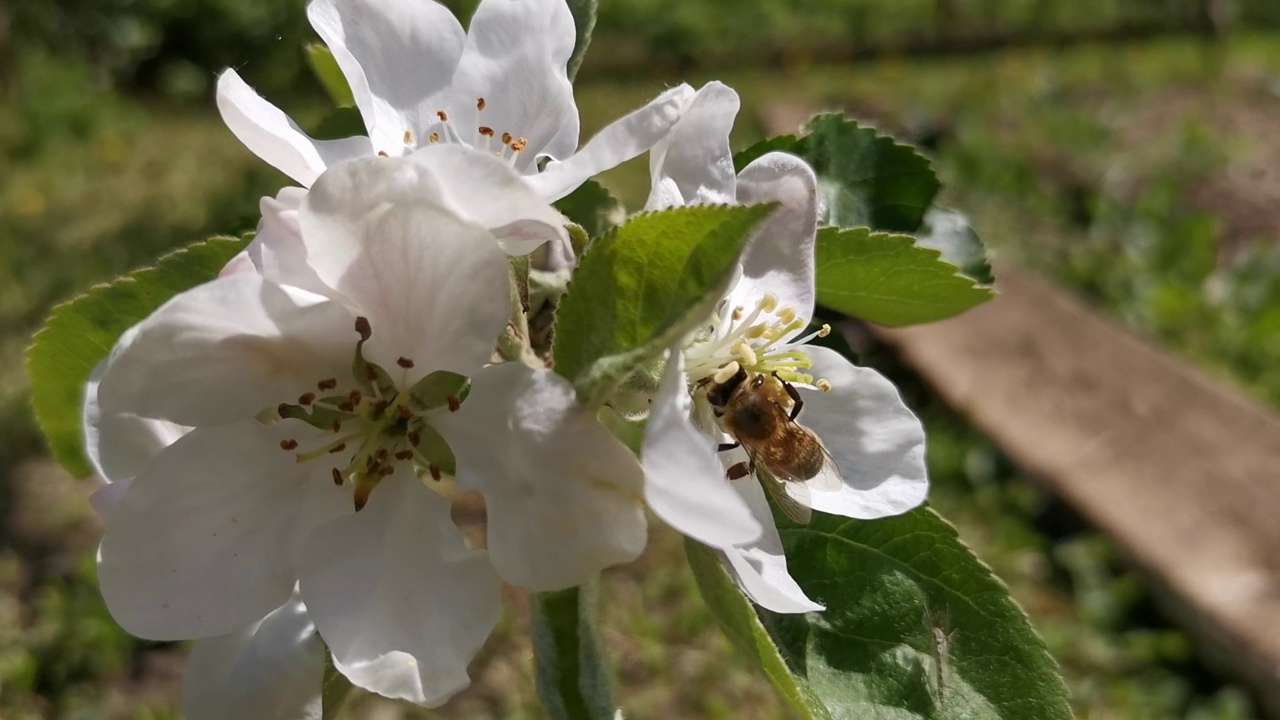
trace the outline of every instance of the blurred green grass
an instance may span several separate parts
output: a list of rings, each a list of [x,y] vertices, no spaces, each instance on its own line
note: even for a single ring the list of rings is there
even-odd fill
[[[923,144],[936,157],[950,205],[966,209],[994,251],[1066,281],[1141,331],[1273,404],[1280,401],[1280,263],[1277,227],[1256,221],[1279,180],[1280,155],[1265,124],[1279,113],[1280,36],[1257,34],[1215,41],[1182,37],[1133,43],[1020,48],[960,56],[909,59],[892,50],[926,25],[934,3],[913,3],[894,16],[901,24],[872,23],[881,58],[844,67],[810,65],[805,53],[787,53],[787,71],[666,72],[699,56],[729,54],[705,44],[755,37],[764,5],[747,4],[733,17],[702,17],[695,4],[629,2],[602,19],[602,33],[630,22],[645,31],[617,52],[655,58],[661,77],[614,78],[607,39],[597,43],[607,58],[587,68],[577,96],[588,132],[679,80],[725,79],[745,100],[734,142],[740,147],[764,135],[764,114],[781,107],[842,109]],[[292,57],[305,36],[298,13],[272,5],[257,15],[217,14],[210,3],[162,7],[179,18],[147,27],[148,4],[99,7],[100,18],[133,44],[84,52],[104,58],[98,66],[74,62],[32,43],[0,83],[0,209],[0,407],[0,718],[175,718],[182,648],[134,641],[114,627],[98,599],[91,560],[97,529],[84,499],[91,487],[63,476],[45,456],[27,407],[21,352],[51,304],[180,245],[213,233],[248,230],[256,221],[256,199],[286,182],[237,145],[206,98],[211,66],[257,57],[241,71],[302,119],[318,117],[321,97]],[[1242,692],[1206,670],[1183,633],[1165,624],[1140,582],[1108,543],[1029,482],[988,442],[935,402],[920,385],[872,348],[864,359],[895,375],[929,426],[933,502],[1010,585],[1064,667],[1080,717],[1221,720],[1256,717]],[[777,718],[783,712],[767,687],[717,632],[684,567],[678,537],[659,527],[643,560],[606,576],[603,627],[633,717]],[[527,623],[519,595],[511,593],[508,616],[475,665],[476,685],[440,712],[403,710],[405,717],[539,717],[528,664]],[[174,22],[184,29],[209,14],[229,25],[207,31],[246,38],[227,47],[198,43],[191,57],[161,61]],[[793,47],[816,19],[872,17],[884,4],[851,2],[816,5],[782,48]],[[605,181],[634,208],[642,202],[648,179],[643,160],[611,172]],[[993,11],[1005,32],[1031,31],[1023,14]],[[52,23],[48,38],[98,37],[98,31]],[[347,716],[364,717],[387,708],[372,697],[356,703]],[[1072,30],[1072,23],[1051,17],[1034,26]]]

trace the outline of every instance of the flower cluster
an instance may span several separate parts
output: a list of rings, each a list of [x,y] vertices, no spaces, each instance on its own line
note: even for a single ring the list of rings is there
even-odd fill
[[[314,141],[228,69],[218,81],[218,105],[228,126],[251,150],[299,183],[264,201],[254,241],[213,280],[178,295],[124,335],[89,384],[85,406],[86,442],[105,485],[93,499],[107,527],[98,556],[101,591],[115,619],[136,636],[161,640],[196,639],[186,685],[188,717],[317,717],[325,654],[356,687],[432,707],[468,685],[467,666],[498,621],[502,582],[536,592],[570,588],[641,554],[646,540],[646,507],[677,530],[718,550],[745,593],[762,606],[782,613],[822,610],[790,577],[765,490],[792,516],[817,511],[864,519],[896,514],[920,504],[926,491],[922,428],[885,378],[811,342],[831,329],[814,327],[814,245],[819,207],[814,172],[795,156],[769,153],[735,174],[727,138],[739,106],[735,92],[720,83],[671,89],[578,147],[578,117],[566,68],[576,37],[564,0],[482,0],[465,34],[448,9],[427,0],[312,0],[308,16],[342,68],[369,134],[335,141]],[[777,204],[744,245],[737,277],[704,325],[666,350],[652,391],[639,458],[535,353],[504,353],[500,337],[529,341],[512,260],[545,246],[561,268],[575,264],[564,217],[550,204],[592,176],[648,150],[652,174],[649,211],[692,204]],[[458,497],[479,494],[486,508],[483,538],[464,537],[450,513]],[[751,431],[765,421],[811,457],[805,472]]]

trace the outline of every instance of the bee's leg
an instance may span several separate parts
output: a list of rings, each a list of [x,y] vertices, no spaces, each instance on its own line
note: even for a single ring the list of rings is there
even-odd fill
[[[782,385],[793,403],[789,416],[790,421],[795,421],[799,414],[804,404],[803,400],[797,390],[792,384],[781,379],[775,370],[773,375]]]
[[[743,478],[750,474],[754,469],[746,462],[740,462],[728,468],[726,475],[729,480],[735,480]]]
[[[734,449],[740,447],[740,442],[735,442],[731,443],[720,443],[717,448],[717,452],[722,452]]]

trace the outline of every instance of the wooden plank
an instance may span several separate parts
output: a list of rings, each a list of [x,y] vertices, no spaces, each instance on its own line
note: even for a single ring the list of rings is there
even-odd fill
[[[1155,346],[1134,337],[1069,294],[1021,270],[997,267],[999,298],[952,320],[913,328],[875,331],[947,401],[986,433],[1021,466],[1031,471],[1115,540],[1151,578],[1202,645],[1255,690],[1270,713],[1280,718],[1280,416],[1218,383]]]

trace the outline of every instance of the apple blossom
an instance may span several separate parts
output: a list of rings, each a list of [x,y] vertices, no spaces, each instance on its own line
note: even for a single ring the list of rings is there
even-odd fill
[[[813,256],[818,214],[815,174],[801,159],[782,153],[766,153],[735,175],[727,137],[738,108],[737,94],[721,83],[710,83],[695,94],[671,133],[651,154],[652,189],[649,209],[700,203],[779,203],[779,207],[750,237],[742,255],[740,273],[706,327],[669,349],[664,374],[656,391],[645,437],[646,498],[657,514],[685,534],[720,549],[743,590],[761,606],[784,613],[822,609],[808,598],[788,574],[780,540],[760,483],[753,477],[727,481],[724,468],[744,457],[741,448],[717,458],[717,446],[733,440],[716,421],[706,395],[706,382],[725,379],[739,368],[772,384],[787,382],[796,388],[804,404],[798,421],[815,433],[835,461],[838,490],[803,492],[785,483],[792,500],[819,511],[863,519],[899,514],[922,503],[927,489],[923,429],[890,382],[874,370],[854,366],[836,352],[807,342],[830,331],[827,327],[806,334],[815,303]],[[733,528],[746,528],[753,518],[763,530],[748,541],[732,540]]]
[[[566,68],[576,42],[574,20],[564,0],[483,0],[476,9],[466,33],[448,8],[432,0],[312,0],[307,11],[312,25],[331,50],[350,87],[369,135],[322,141],[308,137],[287,115],[253,91],[233,69],[224,70],[218,81],[217,103],[226,124],[249,149],[302,185],[309,186],[324,169],[344,160],[380,154],[395,157],[432,144],[456,144],[497,157],[528,179],[548,201],[565,196],[588,178],[649,150],[671,126],[692,90],[684,84],[660,95],[644,107],[609,125],[579,150],[579,118]],[[550,162],[540,174],[540,161],[545,158]]]
[[[191,650],[184,681],[184,713],[193,720],[226,718],[319,720],[320,716],[325,648],[296,593],[285,604],[241,630],[221,636],[196,641]],[[105,521],[131,485],[133,478],[157,453],[187,433],[188,428],[161,421],[128,414],[103,415],[98,402],[98,387],[105,365],[100,364],[87,384],[83,415],[86,453],[104,485],[91,496],[90,503]]]

